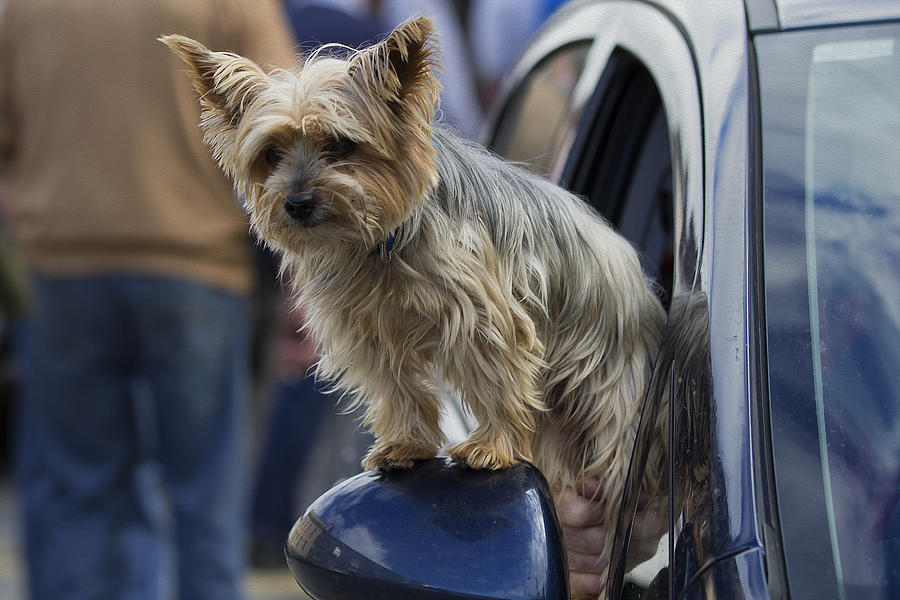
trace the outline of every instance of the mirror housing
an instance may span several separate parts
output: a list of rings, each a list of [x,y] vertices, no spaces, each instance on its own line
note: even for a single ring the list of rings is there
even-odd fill
[[[474,470],[439,458],[422,461],[409,470],[364,472],[347,480],[321,495],[291,529],[285,549],[288,565],[299,585],[315,600],[379,599],[430,600],[467,599],[544,600],[568,600],[567,558],[548,484],[537,469],[526,462],[500,471]]]

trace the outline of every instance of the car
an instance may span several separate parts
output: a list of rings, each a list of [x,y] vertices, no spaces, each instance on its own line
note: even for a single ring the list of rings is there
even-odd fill
[[[484,133],[486,146],[580,194],[636,246],[668,312],[666,331],[636,431],[627,484],[620,505],[606,587],[609,598],[841,599],[900,597],[900,125],[900,4],[891,0],[572,0],[555,13],[529,46],[506,82]],[[289,560],[303,560],[324,531],[373,531],[372,518],[348,522],[346,488],[336,488],[319,503],[340,500],[331,522],[310,527],[316,513],[299,520]],[[441,582],[414,581],[390,571],[392,598],[463,598]],[[432,502],[397,516],[406,524],[438,524],[486,509],[455,502],[459,508],[436,511]],[[649,502],[641,484],[650,461],[662,461],[668,480],[664,502]],[[468,476],[433,465],[407,479],[413,496],[448,478]],[[381,528],[373,556],[358,557],[381,568],[388,564],[376,557],[392,551],[392,520]],[[541,511],[537,529],[550,533],[540,557],[562,553],[553,518]],[[380,589],[371,577],[325,561],[332,571],[366,586],[371,598]],[[465,583],[467,560],[448,560],[435,571]],[[391,483],[365,473],[348,485],[379,491]],[[518,575],[492,566],[499,581]],[[658,419],[665,419],[665,440],[655,435]],[[477,594],[478,598],[509,598],[509,594]]]
[[[900,598],[900,159],[900,4],[894,1],[758,0],[575,0],[556,13],[532,43],[509,78],[484,136],[498,154],[522,163],[582,195],[640,249],[647,272],[656,278],[669,313],[667,331],[637,434],[608,577],[610,598]],[[641,473],[661,445],[669,474],[667,510],[649,517],[662,525],[650,541],[632,536],[641,503]],[[651,422],[661,414],[668,420],[668,440],[653,439]]]

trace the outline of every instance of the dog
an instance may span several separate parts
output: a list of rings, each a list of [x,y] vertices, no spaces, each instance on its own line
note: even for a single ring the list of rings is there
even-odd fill
[[[450,385],[479,422],[467,440],[448,449],[450,459],[477,469],[502,469],[522,460],[534,462],[553,486],[569,485],[582,477],[600,477],[602,497],[618,501],[622,494],[640,404],[646,392],[665,314],[634,248],[580,198],[464,139],[437,120],[439,53],[432,21],[419,17],[403,23],[378,44],[359,50],[316,52],[303,59],[295,70],[266,70],[240,55],[211,51],[192,39],[174,35],[159,38],[187,64],[202,107],[201,127],[213,156],[244,196],[253,232],[283,256],[282,276],[290,282],[321,354],[316,376],[331,382],[356,406],[365,406],[363,421],[376,438],[362,465],[371,469],[401,469],[438,454],[446,442],[439,426],[438,383]],[[614,501],[608,521],[614,529]]]

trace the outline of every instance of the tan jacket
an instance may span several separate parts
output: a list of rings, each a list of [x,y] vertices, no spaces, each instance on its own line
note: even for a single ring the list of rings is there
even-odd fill
[[[182,65],[156,38],[169,32],[192,36],[213,49],[233,51],[253,58],[262,64],[289,67],[293,62],[294,42],[278,0],[5,0],[5,10],[0,13],[0,175],[12,188],[9,216],[28,260],[41,273],[59,275],[130,273],[187,277],[235,292],[247,292],[252,283],[251,250],[247,220],[231,188],[202,143],[197,99]]]

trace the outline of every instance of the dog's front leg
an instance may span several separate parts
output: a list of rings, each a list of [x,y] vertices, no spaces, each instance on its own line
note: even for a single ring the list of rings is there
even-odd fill
[[[511,466],[520,460],[532,460],[531,445],[536,426],[536,412],[545,410],[540,385],[544,364],[542,358],[543,346],[536,333],[534,323],[521,306],[512,302],[506,305],[507,310],[481,310],[482,315],[492,314],[490,318],[483,318],[479,330],[467,344],[458,345],[453,352],[454,356],[449,360],[446,375],[455,388],[460,390],[464,404],[472,411],[479,424],[467,440],[451,448],[448,454],[456,461],[478,469],[501,469]]]
[[[377,391],[373,390],[366,411],[364,422],[377,439],[362,462],[363,467],[369,469],[403,469],[412,467],[416,461],[434,457],[445,440],[439,425],[440,407],[435,394],[426,383],[423,374],[393,372],[388,368],[383,368],[376,377],[380,384]]]

